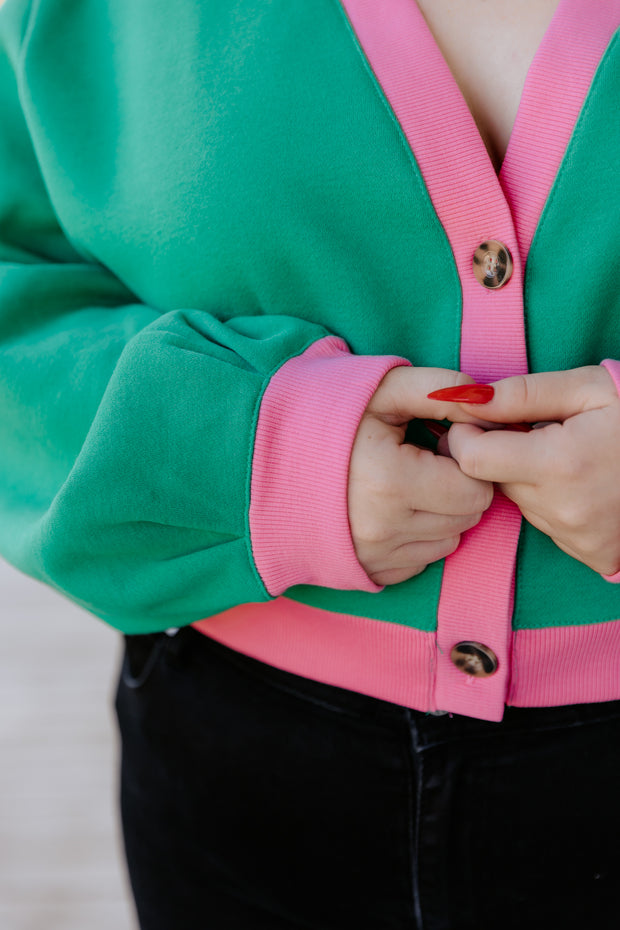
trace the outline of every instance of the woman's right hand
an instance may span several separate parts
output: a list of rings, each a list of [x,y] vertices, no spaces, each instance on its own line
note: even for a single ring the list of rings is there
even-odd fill
[[[427,399],[427,393],[442,387],[472,382],[468,376],[444,369],[399,367],[388,372],[371,399],[358,428],[350,462],[348,494],[349,522],[358,559],[372,581],[379,585],[395,584],[421,573],[427,565],[452,553],[458,546],[461,534],[478,523],[494,497],[492,483],[467,477],[451,458],[405,443],[406,425],[414,418],[444,418],[477,423],[476,419],[467,415],[455,403],[446,414],[446,404]]]

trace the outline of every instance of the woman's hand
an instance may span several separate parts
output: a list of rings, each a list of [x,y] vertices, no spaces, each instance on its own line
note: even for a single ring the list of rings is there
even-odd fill
[[[494,383],[494,398],[483,406],[461,405],[465,412],[475,412],[496,423],[556,421],[527,433],[493,430],[486,432],[473,426],[458,423],[451,427],[448,438],[450,452],[465,474],[480,480],[496,482],[504,493],[516,503],[528,521],[552,538],[562,550],[602,574],[613,575],[620,569],[620,398],[610,375],[604,367],[592,366],[561,372],[550,372],[510,378]]]
[[[398,367],[388,373],[371,399],[358,429],[350,463],[348,498],[350,527],[358,559],[371,579],[379,586],[401,582],[423,571],[428,564],[449,555],[457,548],[461,533],[477,524],[492,500],[493,488],[489,482],[465,476],[454,461],[404,442],[407,423],[415,417],[440,418],[446,416],[476,423],[476,417],[463,412],[459,407],[427,399],[428,392],[448,384],[463,384],[472,381],[465,375],[441,369]]]

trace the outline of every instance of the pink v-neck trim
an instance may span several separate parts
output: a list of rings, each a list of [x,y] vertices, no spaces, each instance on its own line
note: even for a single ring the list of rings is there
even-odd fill
[[[415,156],[436,212],[450,242],[462,287],[461,369],[483,382],[527,371],[523,299],[523,275],[528,249],[578,116],[603,53],[618,22],[619,1],[595,5],[585,0],[562,0],[538,50],[523,91],[521,103],[500,177],[496,174],[471,113],[417,5],[411,0],[341,0],[358,40]],[[438,610],[435,703],[442,709],[500,720],[510,684],[514,574],[521,519],[517,507],[499,494],[479,525],[464,537],[458,550],[446,560]],[[474,277],[471,260],[477,247],[490,238],[504,243],[513,255],[514,270],[510,281],[499,290],[485,290]],[[478,641],[493,649],[498,658],[498,669],[490,678],[476,679],[464,675],[449,660],[453,645],[462,640]],[[585,19],[589,25],[582,45],[582,27]]]
[[[411,147],[439,219],[449,239],[461,281],[463,303],[461,368],[482,382],[527,371],[522,301],[522,266],[511,212],[479,131],[463,97],[419,9],[413,0],[341,0],[370,65]],[[511,282],[499,291],[483,289],[472,274],[472,257],[479,244],[490,238],[503,242],[512,253],[515,265]]]
[[[620,18],[620,1],[596,2],[584,0],[561,0],[551,23],[528,72],[515,122],[500,175],[500,182],[515,219],[520,251],[523,258],[527,255],[541,215],[599,63],[617,28]]]
[[[498,178],[474,120],[452,74],[415,0],[341,0],[365,55],[412,149],[438,216],[450,241],[463,289],[463,321],[461,367],[479,380],[491,380],[528,370],[521,307],[509,307],[508,294],[522,288],[522,273],[533,236],[595,73],[620,20],[620,0],[561,0],[530,66],[502,168]],[[516,267],[510,285],[498,292],[482,290],[470,273],[473,248],[491,236],[504,242],[512,252]],[[498,307],[498,296],[506,306]]]

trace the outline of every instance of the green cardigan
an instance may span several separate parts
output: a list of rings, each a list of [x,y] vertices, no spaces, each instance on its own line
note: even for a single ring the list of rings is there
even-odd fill
[[[246,603],[270,602],[274,594],[257,557],[250,516],[256,432],[266,393],[285,366],[319,344],[351,357],[351,378],[359,387],[362,356],[459,369],[462,291],[452,246],[410,145],[344,3],[236,0],[171,5],[157,0],[7,0],[0,16],[0,551],[6,559],[125,632],[147,632],[188,624]],[[524,326],[529,370],[564,369],[620,357],[619,219],[620,51],[616,37],[607,44],[535,232],[523,282]],[[620,590],[557,549],[547,536],[524,524],[519,541],[512,631],[605,624],[620,618]],[[379,592],[355,575],[315,577],[309,555],[286,581],[286,599],[326,611],[434,634],[444,565],[432,564],[421,576]],[[353,420],[337,390],[322,411],[321,430],[352,430],[384,370],[370,361]],[[317,453],[318,485],[323,467],[314,436],[301,429],[294,441],[305,460]]]

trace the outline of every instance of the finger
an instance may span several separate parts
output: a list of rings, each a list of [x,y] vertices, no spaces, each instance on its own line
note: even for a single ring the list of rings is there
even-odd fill
[[[548,420],[562,421],[582,412],[605,406],[619,399],[610,374],[602,366],[589,366],[565,371],[545,372],[507,378],[493,383],[494,393],[493,398],[481,407],[464,404],[464,409],[495,422],[506,423],[525,421],[531,423]]]
[[[527,502],[531,494],[531,489],[525,489],[521,492],[515,490],[516,485],[501,486],[502,491],[519,506],[525,519],[537,529],[551,538],[555,545],[568,555],[586,565],[601,574],[614,574],[616,570],[615,562],[604,563],[601,558],[600,547],[594,544],[591,555],[584,545],[578,546],[570,536],[565,537],[559,533],[556,524],[552,524],[535,509],[537,503],[534,499],[534,507],[528,506]]]
[[[541,484],[548,476],[555,459],[554,452],[558,444],[554,440],[556,434],[563,429],[562,424],[554,423],[542,429],[525,433],[500,430],[485,431],[469,424],[454,424],[448,435],[450,453],[465,475],[479,480],[506,484],[515,483],[530,485]]]
[[[387,560],[384,565],[373,571],[369,575],[376,584],[386,585],[399,583],[421,573],[430,564],[446,557],[453,553],[458,547],[460,540],[460,536],[456,536],[434,542],[414,542],[402,547]]]
[[[421,510],[444,515],[469,515],[483,513],[490,505],[493,494],[492,486],[474,479],[463,472],[453,459],[436,455],[429,451],[402,444],[399,451],[399,471],[402,494],[410,509],[416,511]]]
[[[368,411],[395,424],[406,423],[415,418],[442,419],[447,418],[455,421],[480,422],[480,411],[471,413],[463,410],[462,406],[429,399],[426,395],[442,387],[459,385],[472,383],[472,378],[463,373],[441,368],[409,367],[402,366],[393,369],[384,377],[368,406]]]
[[[438,541],[451,536],[459,535],[476,525],[482,517],[482,511],[476,513],[463,515],[447,515],[416,510],[404,529],[410,538],[397,549],[405,548],[412,540],[423,541]]]

